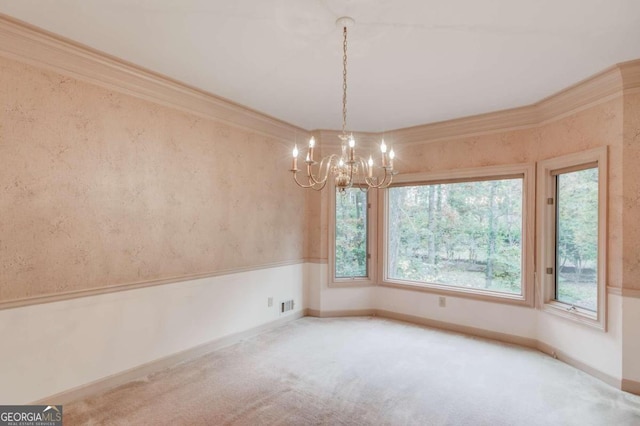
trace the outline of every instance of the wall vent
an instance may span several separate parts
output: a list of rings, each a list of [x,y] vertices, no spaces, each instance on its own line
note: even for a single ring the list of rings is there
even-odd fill
[[[281,302],[280,306],[281,308],[280,312],[283,313],[294,310],[294,304],[295,306],[294,300],[288,300]]]

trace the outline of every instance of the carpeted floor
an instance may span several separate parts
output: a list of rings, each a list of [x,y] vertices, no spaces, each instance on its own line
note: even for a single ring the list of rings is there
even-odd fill
[[[157,425],[509,425],[640,425],[640,397],[619,391],[580,371],[534,350],[379,318],[339,318],[323,319],[306,317],[224,349],[85,400],[65,405],[64,424]]]

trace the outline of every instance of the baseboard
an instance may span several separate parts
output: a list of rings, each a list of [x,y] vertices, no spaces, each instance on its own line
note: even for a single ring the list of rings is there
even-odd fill
[[[323,311],[312,309],[307,309],[307,316],[317,317],[321,318],[340,317],[366,316],[376,316],[378,312],[374,309],[348,310],[343,310]]]
[[[640,395],[640,382],[632,380],[626,379],[622,379],[621,384],[621,389],[624,391],[638,395]]]
[[[321,313],[321,311],[319,310],[308,308],[306,310],[306,314],[307,316],[316,317],[320,317]]]
[[[376,310],[376,315],[381,317],[398,320],[430,327],[469,335],[498,341],[510,344],[514,344],[531,348],[536,348],[536,340],[515,335],[487,330],[469,326],[459,325],[431,319],[384,310]]]
[[[196,358],[234,344],[242,340],[256,335],[307,315],[307,310],[301,310],[247,330],[222,337],[213,341],[202,344],[168,356],[157,359],[141,365],[56,394],[31,403],[38,405],[62,405],[98,394],[135,380],[140,379],[148,375]]]
[[[351,310],[331,311],[307,310],[308,316],[320,317],[377,316],[425,326],[493,340],[505,343],[518,345],[534,349],[549,355],[590,375],[618,389],[640,395],[640,382],[624,379],[620,380],[589,365],[584,363],[545,343],[535,339],[473,327],[449,323],[416,316],[399,313],[392,311],[373,309],[365,310]]]
[[[618,389],[622,389],[621,380],[614,377],[578,360],[555,348],[541,341],[537,341],[537,345],[536,349],[578,369]]]
[[[377,316],[435,328],[479,337],[532,348],[537,349],[537,340],[509,334],[505,333],[491,331],[474,327],[459,325],[401,313],[386,310],[372,309],[323,311],[312,309],[307,309],[307,315],[322,318],[335,317],[366,316]]]

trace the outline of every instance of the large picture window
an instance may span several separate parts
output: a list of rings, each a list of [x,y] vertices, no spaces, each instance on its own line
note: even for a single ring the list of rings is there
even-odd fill
[[[533,305],[533,213],[535,189],[530,179],[534,171],[533,164],[523,164],[398,176],[397,182],[386,191],[383,205],[382,276],[381,284],[406,287],[520,304]]]
[[[516,294],[522,294],[523,178],[515,178],[414,185],[389,188],[388,212],[388,277],[392,279],[422,282]]]

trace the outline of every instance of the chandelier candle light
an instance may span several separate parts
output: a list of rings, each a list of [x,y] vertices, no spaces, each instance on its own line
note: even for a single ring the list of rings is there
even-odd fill
[[[318,163],[314,159],[315,138],[310,139],[305,161],[306,175],[306,183],[301,183],[298,178],[298,148],[294,145],[293,152],[292,173],[295,181],[299,186],[320,191],[326,186],[330,173],[333,177],[335,186],[342,193],[354,186],[366,191],[370,188],[386,188],[392,183],[393,177],[397,172],[392,168],[395,156],[393,149],[388,151],[383,139],[380,145],[381,157],[381,166],[377,168],[371,155],[367,161],[355,153],[355,140],[352,134],[347,135],[346,127],[347,111],[347,28],[353,26],[355,22],[351,17],[343,17],[336,20],[336,25],[343,29],[343,74],[342,131],[339,137],[341,141],[341,155],[334,154],[323,157]],[[380,169],[379,173],[374,173],[374,169]]]

